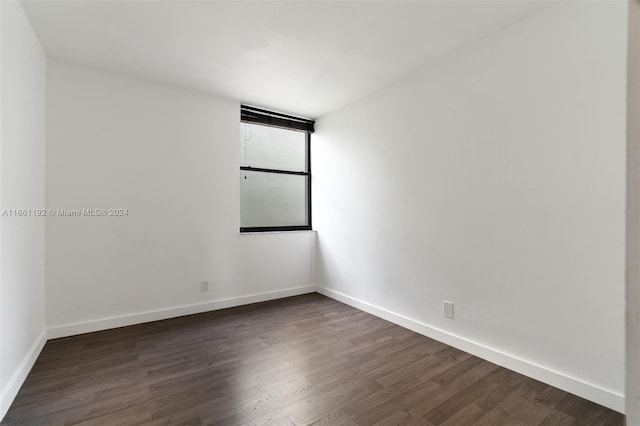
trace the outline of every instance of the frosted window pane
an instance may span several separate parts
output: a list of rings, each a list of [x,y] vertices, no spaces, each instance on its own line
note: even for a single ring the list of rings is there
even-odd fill
[[[241,166],[296,171],[306,171],[306,133],[246,123],[241,123]]]
[[[292,226],[307,226],[307,177],[303,176],[247,171],[240,171],[240,193],[241,227]]]

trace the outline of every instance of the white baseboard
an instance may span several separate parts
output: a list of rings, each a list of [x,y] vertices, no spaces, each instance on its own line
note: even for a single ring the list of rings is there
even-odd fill
[[[52,339],[132,325],[159,320],[216,310],[277,299],[309,293],[316,292],[315,284],[293,288],[219,300],[150,311],[77,323],[55,326],[48,328],[48,338]]]
[[[47,334],[46,330],[43,330],[31,347],[5,387],[0,394],[0,420],[1,422],[9,409],[21,387],[39,355],[47,340]]]
[[[350,296],[321,286],[317,286],[316,292],[401,326],[459,349],[486,360],[576,395],[612,409],[624,414],[625,404],[624,396],[614,391],[606,389],[548,368],[459,336],[418,321]]]

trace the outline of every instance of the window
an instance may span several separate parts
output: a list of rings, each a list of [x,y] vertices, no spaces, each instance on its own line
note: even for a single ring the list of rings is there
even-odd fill
[[[310,161],[310,136],[314,129],[313,121],[241,105],[241,155],[240,178],[240,232],[311,230],[311,184]]]

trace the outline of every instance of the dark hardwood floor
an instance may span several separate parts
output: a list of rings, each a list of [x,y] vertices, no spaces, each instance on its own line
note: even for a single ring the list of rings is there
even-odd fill
[[[623,415],[478,358],[317,294],[312,294],[269,302],[49,341],[46,345],[1,425],[200,425],[289,424],[348,425],[623,425]]]

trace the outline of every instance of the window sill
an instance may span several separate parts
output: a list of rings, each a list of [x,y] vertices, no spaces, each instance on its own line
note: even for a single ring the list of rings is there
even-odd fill
[[[239,232],[240,236],[247,235],[256,235],[275,234],[282,234],[303,233],[314,233],[317,231],[313,230],[291,230],[289,231],[267,231],[243,232]]]

